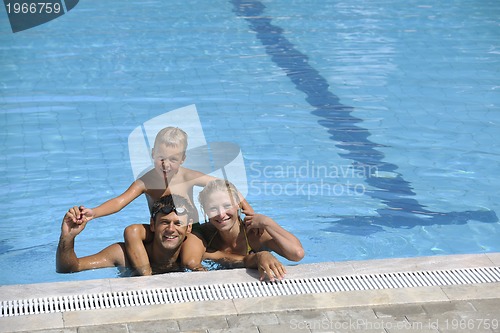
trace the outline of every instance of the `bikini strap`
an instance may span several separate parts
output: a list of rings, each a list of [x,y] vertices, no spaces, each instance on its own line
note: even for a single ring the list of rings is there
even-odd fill
[[[207,245],[207,248],[209,248],[212,242],[217,235],[218,234],[218,230],[217,229],[210,239]]]
[[[255,253],[249,243],[246,230],[245,226],[243,224],[243,229],[246,242],[247,246],[247,254],[254,253]]]
[[[256,252],[252,249],[252,248],[249,243],[247,234],[245,226],[242,223],[245,239],[247,247],[247,254],[254,253]],[[218,234],[218,230],[217,229],[210,239],[207,245],[207,248],[209,248],[212,242],[217,235]]]

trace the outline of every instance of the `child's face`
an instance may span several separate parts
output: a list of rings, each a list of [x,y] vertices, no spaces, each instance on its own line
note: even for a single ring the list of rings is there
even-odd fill
[[[153,149],[153,154],[154,164],[155,168],[159,174],[163,175],[164,171],[168,177],[175,175],[178,171],[181,165],[185,159],[185,152],[181,147],[162,145]]]
[[[205,212],[208,216],[210,223],[215,226],[219,230],[230,230],[238,220],[238,207],[233,198],[232,199],[227,191],[216,191],[209,195],[203,207]]]

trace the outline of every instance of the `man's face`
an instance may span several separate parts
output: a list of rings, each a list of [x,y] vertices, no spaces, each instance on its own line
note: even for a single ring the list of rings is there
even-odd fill
[[[172,146],[168,146],[163,144],[153,149],[153,156],[155,169],[162,175],[166,173],[167,177],[170,177],[177,173],[181,165],[185,159],[185,155],[184,151],[182,147]]]
[[[188,233],[191,233],[191,225],[188,220],[188,215],[186,214],[179,216],[173,211],[168,214],[164,214],[163,212],[159,212],[155,217],[155,221],[151,225],[151,231],[154,232],[154,241],[164,249],[174,251],[178,249],[182,244]]]

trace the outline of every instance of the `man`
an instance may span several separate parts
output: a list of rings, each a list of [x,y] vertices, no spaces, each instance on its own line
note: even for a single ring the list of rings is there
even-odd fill
[[[150,225],[150,229],[153,233],[153,241],[145,244],[146,250],[154,274],[180,270],[178,259],[182,244],[191,230],[195,210],[188,200],[178,195],[165,195],[153,204]],[[84,214],[75,206],[68,211],[62,221],[61,234],[56,256],[56,270],[60,273],[67,273],[99,268],[118,266],[123,267],[130,267],[128,255],[123,242],[112,244],[98,253],[80,258],[76,256],[74,249],[74,238],[83,231],[88,221]]]

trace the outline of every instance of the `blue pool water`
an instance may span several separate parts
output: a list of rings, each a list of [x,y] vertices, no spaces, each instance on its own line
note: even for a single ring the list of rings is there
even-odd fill
[[[82,204],[92,207],[123,192],[133,180],[127,141],[133,129],[154,117],[186,105],[196,104],[207,142],[225,141],[239,144],[244,158],[248,182],[248,200],[257,211],[269,215],[299,237],[307,251],[303,263],[500,251],[499,196],[500,149],[498,135],[500,124],[500,4],[497,0],[471,1],[322,1],[155,1],[127,2],[112,0],[103,2],[81,1],[72,11],[51,22],[14,34],[10,29],[4,7],[0,11],[0,109],[1,194],[0,207],[0,285],[88,279],[117,276],[115,268],[68,275],[55,274],[55,255],[62,216],[71,205]],[[93,253],[110,243],[121,240],[123,230],[128,224],[147,221],[146,200],[141,197],[119,213],[93,221],[77,239],[76,252],[81,255]]]

